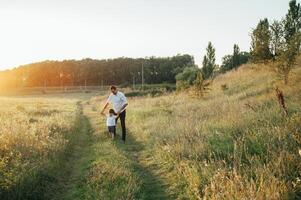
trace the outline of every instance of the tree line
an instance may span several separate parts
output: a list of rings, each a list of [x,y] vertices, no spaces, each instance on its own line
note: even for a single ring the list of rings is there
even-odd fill
[[[201,89],[200,83],[207,79],[212,79],[218,74],[231,70],[236,69],[243,64],[249,62],[256,63],[267,62],[271,62],[287,84],[290,72],[295,65],[296,59],[299,54],[301,41],[301,8],[299,3],[295,0],[290,0],[288,12],[281,20],[275,20],[271,23],[266,18],[259,21],[256,27],[252,30],[251,37],[251,45],[250,52],[241,51],[238,45],[234,44],[232,54],[226,55],[222,58],[222,63],[220,66],[216,64],[215,49],[212,43],[209,42],[200,68],[195,64],[193,56],[186,54],[167,57],[127,58],[123,57],[114,59],[107,59],[99,60],[91,59],[75,60],[53,61],[47,61],[25,65],[11,70],[0,72],[0,88],[11,88],[41,86],[67,86],[90,85],[103,85],[114,84],[127,86],[136,83],[142,83],[142,70],[144,77],[144,83],[150,84],[167,83],[177,83],[179,89],[186,88],[198,84]]]
[[[213,79],[217,74],[224,73],[229,70],[236,69],[243,64],[248,62],[257,63],[271,63],[274,68],[283,79],[286,85],[288,82],[290,73],[296,63],[296,60],[300,52],[301,36],[301,5],[295,0],[291,0],[289,3],[289,8],[287,14],[280,20],[274,20],[271,24],[267,18],[260,20],[256,27],[252,30],[251,37],[251,45],[250,52],[241,52],[238,45],[234,44],[233,49],[233,53],[229,55],[225,55],[222,59],[222,63],[219,67],[215,62],[215,49],[212,43],[210,41],[206,49],[206,54],[203,58],[202,69],[195,66],[184,68],[183,72],[179,73],[176,77],[177,83],[177,89],[180,90],[190,88],[194,88],[197,94],[204,90],[206,86],[204,80],[209,79]]]
[[[260,20],[256,27],[252,32],[251,39],[252,39],[251,46],[251,56],[252,62],[256,63],[265,62],[272,62],[278,72],[282,77],[285,83],[287,84],[289,79],[289,75],[294,66],[295,66],[297,57],[300,51],[301,37],[301,8],[300,4],[295,0],[291,0],[289,3],[289,8],[287,14],[280,20],[273,20],[271,23],[267,18]]]
[[[92,59],[75,60],[53,61],[45,61],[26,65],[10,70],[0,72],[0,87],[5,88],[32,87],[55,86],[68,86],[91,85],[104,85],[113,84],[126,86],[135,83],[142,83],[142,70],[143,68],[144,83],[150,84],[167,83],[175,83],[175,76],[186,66],[194,65],[194,60],[193,56],[185,54],[168,57],[160,57],[136,58],[138,59],[121,57],[122,58],[98,60]]]

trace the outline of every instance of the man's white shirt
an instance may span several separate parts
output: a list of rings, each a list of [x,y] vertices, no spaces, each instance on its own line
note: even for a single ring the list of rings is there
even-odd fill
[[[115,96],[112,92],[108,98],[107,102],[112,104],[113,108],[115,112],[120,112],[122,108],[127,102],[127,100],[125,96],[122,92],[118,91]]]

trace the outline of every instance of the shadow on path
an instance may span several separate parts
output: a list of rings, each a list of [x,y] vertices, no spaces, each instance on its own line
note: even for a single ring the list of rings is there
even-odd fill
[[[117,137],[114,144],[128,159],[132,161],[131,168],[132,166],[133,171],[138,177],[142,181],[141,190],[141,198],[138,199],[152,200],[171,199],[171,198],[167,192],[167,186],[161,176],[162,172],[159,167],[152,162],[151,155],[147,154],[144,144],[136,140],[130,131],[127,135],[127,140],[125,144],[121,141],[120,137]]]

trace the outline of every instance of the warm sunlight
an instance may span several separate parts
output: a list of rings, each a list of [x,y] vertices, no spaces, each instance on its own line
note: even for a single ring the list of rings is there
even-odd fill
[[[249,34],[252,28],[260,18],[265,17],[279,19],[280,14],[286,11],[287,0],[249,1],[233,0],[216,3],[212,1],[198,0],[185,1],[181,0],[151,1],[129,0],[114,0],[110,1],[100,0],[75,1],[61,0],[48,1],[44,0],[10,1],[0,1],[0,25],[1,29],[0,36],[0,70],[34,62],[46,60],[54,60],[92,58],[98,59],[120,57],[170,56],[180,53],[188,53],[195,56],[197,64],[201,64],[201,56],[205,51],[204,46],[211,40],[217,48],[217,58],[219,63],[223,55],[232,52],[232,43],[238,43],[242,50],[249,50],[250,39]]]
[[[301,0],[105,0],[0,0],[0,200],[301,200]]]

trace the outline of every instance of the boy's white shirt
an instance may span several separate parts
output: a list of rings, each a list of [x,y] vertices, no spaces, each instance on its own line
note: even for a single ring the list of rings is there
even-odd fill
[[[118,91],[116,95],[115,95],[111,93],[107,100],[107,102],[112,104],[113,108],[116,113],[119,112],[121,112],[121,108],[127,103],[127,100],[125,96],[122,92]],[[124,108],[122,111],[125,110]]]
[[[116,126],[116,120],[117,116],[115,115],[110,116],[109,114],[106,115],[107,119],[107,121],[106,119],[107,126]]]

